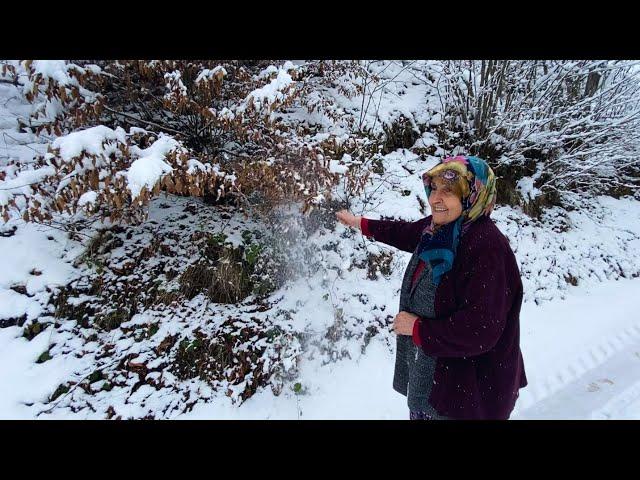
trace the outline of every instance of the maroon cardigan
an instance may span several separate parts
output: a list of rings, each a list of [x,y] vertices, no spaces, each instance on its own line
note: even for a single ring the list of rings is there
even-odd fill
[[[433,387],[429,401],[439,414],[458,419],[508,419],[514,407],[520,389],[527,385],[522,355],[519,346],[519,316],[523,294],[523,289],[518,266],[507,239],[489,217],[482,217],[473,223],[460,239],[452,269],[444,274],[436,290],[434,319],[421,318],[416,323],[413,336],[426,354],[437,358]],[[362,219],[361,226],[363,234],[385,244],[413,253],[431,216],[414,222]]]

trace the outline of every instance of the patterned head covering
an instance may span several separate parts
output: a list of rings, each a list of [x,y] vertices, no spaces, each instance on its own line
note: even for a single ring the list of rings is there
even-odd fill
[[[490,215],[495,204],[496,194],[496,184],[494,172],[485,161],[477,157],[471,156],[458,156],[445,158],[437,165],[423,175],[423,180],[427,197],[431,194],[431,183],[434,177],[440,177],[445,180],[458,183],[463,193],[462,203],[464,223],[474,221],[482,215]]]
[[[436,230],[432,220],[423,232],[419,247],[419,255],[422,260],[430,262],[433,273],[433,281],[437,286],[440,282],[442,275],[452,268],[460,236],[464,234],[468,228],[474,221],[483,216],[489,216],[495,204],[496,196],[496,182],[494,173],[486,162],[478,157],[470,156],[447,157],[423,175],[423,180],[427,197],[430,195],[433,178],[440,177],[447,181],[457,183],[462,193],[462,214],[457,220],[444,225]]]

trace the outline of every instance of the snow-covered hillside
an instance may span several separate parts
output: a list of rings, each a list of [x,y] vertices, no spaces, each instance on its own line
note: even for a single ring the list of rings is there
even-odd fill
[[[151,201],[149,218],[139,226],[114,226],[104,222],[87,223],[70,233],[59,224],[26,223],[17,216],[0,225],[0,392],[0,418],[406,419],[406,399],[391,389],[396,339],[389,326],[397,312],[401,279],[411,255],[371,241],[335,221],[335,210],[348,206],[355,215],[414,220],[430,213],[420,175],[444,153],[434,133],[423,128],[440,124],[436,100],[414,64],[371,64],[384,80],[366,109],[359,99],[336,95],[335,108],[350,114],[359,127],[378,134],[402,116],[415,124],[415,143],[376,157],[362,196],[347,198],[342,184],[333,191],[335,202],[304,217],[296,204],[285,205],[265,223],[256,221],[252,213],[220,205],[213,208],[203,200],[163,194]],[[521,316],[521,343],[529,385],[522,391],[512,418],[640,418],[640,217],[640,202],[630,197],[596,196],[573,211],[549,206],[538,220],[525,215],[519,207],[499,205],[491,215],[515,251],[523,278],[524,300]],[[232,268],[239,252],[258,256],[269,248],[264,269],[273,268],[268,260],[278,263],[279,285],[266,296],[252,292],[239,301],[216,301],[198,276],[199,266],[213,256]],[[28,165],[56,138],[20,132],[16,121],[27,116],[31,107],[20,98],[14,85],[0,83],[0,163],[9,173],[13,159]],[[343,135],[348,127],[315,113],[303,118],[318,125],[322,135]],[[0,180],[0,201],[21,190],[23,175]],[[353,160],[347,155],[330,165],[340,175]],[[288,115],[299,120],[305,115],[294,109]]]
[[[409,254],[376,244],[338,224],[333,232],[322,228],[301,243],[313,246],[309,259],[298,254],[300,276],[270,297],[274,305],[262,312],[255,312],[250,298],[238,307],[208,303],[203,295],[195,297],[182,318],[165,317],[160,309],[148,309],[114,331],[101,333],[94,329],[79,328],[75,320],[57,321],[51,318],[47,289],[87,274],[71,265],[83,251],[80,242],[69,240],[63,232],[37,225],[20,224],[12,235],[0,237],[2,314],[0,378],[3,388],[1,411],[4,418],[103,418],[111,406],[117,416],[139,418],[150,414],[157,418],[312,418],[405,418],[404,399],[390,388],[395,343],[389,325],[397,309],[400,282]],[[612,356],[629,350],[628,361],[602,377],[616,383],[616,375],[627,375],[624,385],[633,386],[633,360],[640,360],[634,351],[640,351],[640,319],[637,315],[640,290],[638,256],[640,229],[640,205],[636,201],[599,199],[599,221],[584,214],[575,216],[569,231],[559,233],[545,226],[518,226],[517,212],[507,207],[498,208],[495,217],[502,231],[509,235],[523,272],[526,296],[521,318],[523,353],[530,383],[521,395],[514,418],[527,418],[527,411],[536,412],[536,405],[607,362]],[[154,351],[169,333],[187,337],[197,328],[213,332],[227,316],[252,324],[277,327],[291,333],[288,353],[282,359],[293,372],[279,396],[264,387],[239,406],[221,391],[215,392],[202,380],[178,381],[167,369],[147,374],[163,383],[163,387],[144,385],[131,392],[139,377],[122,378],[124,384],[104,391],[105,380],[97,379],[87,391],[76,387],[54,408],[46,401],[63,382],[85,380],[100,369],[105,375],[124,359],[134,364],[146,363],[149,369],[160,363]],[[134,249],[141,238],[157,235],[163,219],[195,202],[173,198],[174,208],[161,208],[169,203],[159,198],[149,220],[128,242]],[[367,252],[391,251],[390,273],[369,279],[365,260]],[[29,340],[23,337],[23,328],[8,322],[23,315],[44,325],[44,330]],[[566,404],[552,414],[562,417],[578,408]],[[613,386],[607,382],[599,384],[584,386],[590,392]],[[109,255],[133,251],[124,244]],[[153,324],[155,332],[148,340],[142,333]],[[205,216],[186,213],[193,219],[183,223],[188,225]],[[187,397],[191,397],[192,410],[183,414]],[[45,351],[52,358],[42,363],[36,363]],[[563,277],[572,271],[578,286]],[[105,356],[105,344],[116,347]],[[635,415],[625,409],[617,415]],[[242,231],[231,224],[230,233]],[[136,328],[141,338],[131,338]],[[304,228],[296,231],[304,239]],[[292,227],[299,222],[290,217]]]

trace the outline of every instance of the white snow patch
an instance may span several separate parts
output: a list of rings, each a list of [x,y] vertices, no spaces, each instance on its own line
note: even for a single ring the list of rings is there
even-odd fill
[[[21,317],[22,315],[27,314],[27,321],[38,317],[42,312],[42,307],[36,302],[27,296],[18,293],[12,290],[8,290],[0,289],[0,319],[15,318]]]
[[[140,157],[132,163],[127,172],[127,179],[129,188],[133,199],[137,198],[144,186],[151,189],[162,176],[169,173],[174,169],[163,160],[167,154],[180,148],[179,143],[174,139],[167,136],[161,135],[151,146],[145,149],[140,149],[137,147],[132,147],[132,152]]]
[[[284,68],[279,70],[277,77],[268,84],[251,92],[247,97],[247,102],[253,102],[257,109],[260,109],[262,105],[270,105],[278,101],[281,101],[285,99],[285,90],[293,84],[294,82],[290,74]]]
[[[199,83],[204,80],[211,80],[217,76],[221,76],[223,77],[227,75],[227,72],[225,68],[221,66],[218,66],[212,69],[203,69],[199,74],[194,83]]]
[[[88,191],[81,196],[78,201],[78,206],[82,207],[88,204],[94,204],[97,198],[97,193],[94,191]]]
[[[518,181],[516,185],[516,188],[520,193],[525,200],[528,201],[534,200],[540,193],[540,190],[534,186],[535,179],[531,177],[524,177]]]
[[[104,143],[107,141],[117,141],[122,143],[126,143],[126,132],[118,126],[115,131],[103,125],[93,127],[72,133],[55,139],[51,146],[60,150],[60,154],[63,160],[68,161],[84,152],[94,155],[100,155],[104,150]]]

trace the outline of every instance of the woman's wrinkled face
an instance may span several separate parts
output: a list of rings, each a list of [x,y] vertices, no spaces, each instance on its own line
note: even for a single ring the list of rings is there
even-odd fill
[[[431,207],[434,224],[439,225],[445,225],[458,219],[462,213],[463,209],[461,200],[457,194],[452,190],[452,186],[450,182],[439,177],[434,177],[431,182],[431,192],[428,200]]]

